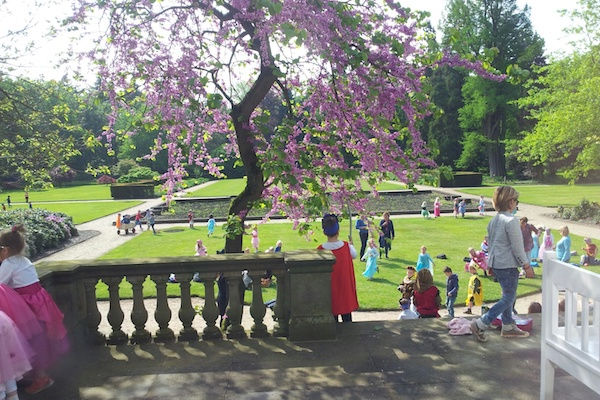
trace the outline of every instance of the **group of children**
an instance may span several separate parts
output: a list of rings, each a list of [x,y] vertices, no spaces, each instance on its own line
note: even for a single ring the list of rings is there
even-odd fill
[[[466,200],[456,197],[453,201],[453,214],[456,219],[460,214],[464,219],[467,209],[467,204]],[[441,202],[439,197],[436,197],[433,206],[433,210],[434,218],[441,217]],[[477,207],[479,216],[485,216],[485,204],[484,197],[481,195]],[[427,202],[423,201],[421,205],[421,216],[426,219],[430,219],[430,213],[427,207]]]
[[[16,225],[0,234],[0,399],[17,400],[18,396],[16,382],[25,377],[27,385],[25,391],[30,394],[38,393],[53,384],[53,380],[47,375],[46,370],[55,363],[62,354],[66,353],[69,347],[66,330],[63,323],[63,315],[48,292],[40,284],[36,270],[31,261],[22,255],[25,245],[23,225]]]

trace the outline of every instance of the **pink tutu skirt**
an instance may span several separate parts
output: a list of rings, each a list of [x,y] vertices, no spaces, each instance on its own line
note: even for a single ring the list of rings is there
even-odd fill
[[[68,351],[69,347],[67,336],[67,332],[63,324],[63,320],[64,316],[53,300],[49,293],[38,282],[27,286],[14,289],[31,309],[44,329],[44,333],[36,337],[31,343],[36,353],[34,361],[34,367],[41,369],[45,369],[52,365],[60,356]]]
[[[23,335],[28,341],[37,336],[43,333],[43,329],[37,318],[23,298],[15,290],[4,284],[0,284],[0,311],[2,311],[12,320]]]
[[[32,355],[32,351],[27,342],[13,321],[5,313],[0,311],[0,382],[6,382],[10,380],[19,380],[27,372],[32,369],[29,359]]]

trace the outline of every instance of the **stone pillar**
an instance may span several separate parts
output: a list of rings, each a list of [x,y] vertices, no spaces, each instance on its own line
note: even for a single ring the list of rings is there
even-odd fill
[[[99,344],[106,344],[106,336],[99,332],[98,328],[101,321],[101,314],[98,309],[96,297],[96,285],[99,279],[95,278],[90,279],[84,279],[83,283],[84,285],[86,304],[86,338],[89,343],[98,345]]]
[[[148,313],[145,307],[143,295],[143,286],[146,276],[128,276],[127,279],[132,285],[133,297],[133,305],[131,315],[131,319],[135,327],[135,330],[132,334],[130,340],[132,344],[142,344],[151,342],[152,339],[151,334],[145,327],[148,317]]]
[[[277,270],[273,272],[276,278],[277,287],[276,302],[274,309],[275,323],[273,332],[273,336],[280,337],[287,337],[289,334],[289,289],[289,279],[286,270]]]
[[[112,327],[112,331],[109,336],[107,343],[117,345],[126,343],[128,340],[128,336],[122,331],[121,327],[124,320],[124,314],[120,305],[119,286],[122,280],[122,277],[112,277],[103,279],[108,286],[109,294],[109,309],[107,317],[108,321]]]
[[[266,313],[266,308],[263,300],[262,293],[261,278],[264,274],[259,271],[252,271],[250,276],[253,280],[252,289],[252,301],[250,309],[250,313],[254,321],[254,323],[251,328],[251,337],[259,338],[269,336],[266,326],[263,321]]]
[[[163,343],[166,342],[173,342],[175,338],[174,332],[169,328],[169,324],[172,314],[168,304],[167,294],[166,293],[166,286],[169,275],[167,274],[158,274],[154,275],[151,275],[151,279],[155,282],[157,292],[156,305],[156,309],[154,314],[156,322],[159,326],[159,329],[156,333],[155,338],[155,342]]]
[[[318,340],[332,340],[336,338],[336,325],[332,315],[331,306],[331,273],[335,258],[331,252],[314,250],[308,251],[289,252],[285,254],[285,262],[288,272],[290,295],[290,308],[289,339],[293,341]]]
[[[241,273],[242,272],[234,271],[232,272],[225,273],[228,283],[229,302],[226,313],[230,323],[226,333],[228,338],[233,339],[247,338],[246,332],[241,324],[243,309],[243,298],[240,297]]]
[[[205,288],[205,302],[202,311],[202,316],[206,323],[206,326],[201,337],[205,340],[210,339],[222,339],[222,332],[216,325],[216,321],[219,315],[218,309],[216,305],[214,291],[214,273],[207,275],[201,275],[202,280]]]
[[[192,307],[190,290],[192,274],[188,273],[180,273],[177,275],[180,283],[181,297],[180,296],[181,304],[178,316],[183,324],[183,328],[178,337],[178,341],[197,341],[199,338],[198,332],[191,326],[196,315],[194,308]]]

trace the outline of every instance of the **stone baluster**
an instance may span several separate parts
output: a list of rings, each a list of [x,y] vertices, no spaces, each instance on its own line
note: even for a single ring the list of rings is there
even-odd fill
[[[126,343],[128,340],[128,336],[123,332],[121,328],[124,318],[124,314],[121,308],[119,293],[119,285],[122,281],[122,277],[112,277],[108,278],[103,278],[104,282],[108,285],[109,295],[109,309],[107,318],[112,328],[112,331],[107,339],[107,343],[117,345]]]
[[[183,325],[183,329],[179,332],[178,341],[197,341],[199,338],[198,332],[191,326],[196,315],[194,308],[192,307],[190,290],[192,274],[186,273],[178,273],[177,278],[180,283],[181,297],[180,309],[178,314],[179,318]]]
[[[101,321],[101,314],[98,309],[96,297],[96,285],[99,279],[95,278],[84,279],[83,283],[85,292],[86,306],[86,336],[88,341],[92,344],[106,344],[106,336],[99,332],[98,328]]]
[[[226,313],[230,323],[226,333],[228,338],[235,339],[246,338],[247,336],[245,331],[241,324],[243,309],[243,298],[240,297],[243,295],[243,290],[241,290],[241,272],[231,272],[224,275],[228,281],[228,286],[229,302]]]
[[[131,314],[131,319],[135,327],[135,330],[132,334],[130,340],[132,344],[142,344],[151,342],[152,338],[151,333],[144,328],[148,319],[148,313],[145,307],[143,295],[143,286],[146,276],[130,276],[126,278],[132,284],[133,298],[133,306]]]
[[[171,342],[175,340],[174,332],[168,327],[172,314],[170,308],[169,308],[166,290],[167,281],[169,276],[168,274],[158,274],[154,275],[151,275],[151,280],[155,282],[157,294],[156,302],[156,309],[154,315],[156,321],[159,326],[159,330],[155,333],[155,342]]]
[[[286,290],[287,280],[287,274],[285,270],[278,271],[273,271],[276,278],[277,289],[276,296],[276,303],[274,308],[275,322],[273,333],[274,336],[281,337],[287,337],[289,334],[289,308],[287,305],[287,296],[288,294]]]
[[[222,332],[216,325],[216,321],[219,315],[219,312],[216,304],[214,290],[214,273],[207,275],[200,275],[205,288],[205,303],[202,312],[202,316],[206,323],[206,326],[201,337],[205,340],[212,339],[222,339]]]
[[[266,308],[263,301],[262,292],[261,279],[264,274],[261,274],[260,271],[251,271],[249,274],[253,281],[252,288],[252,301],[250,309],[250,313],[254,321],[254,323],[251,328],[251,336],[256,338],[269,336],[266,326],[263,321],[266,313]]]

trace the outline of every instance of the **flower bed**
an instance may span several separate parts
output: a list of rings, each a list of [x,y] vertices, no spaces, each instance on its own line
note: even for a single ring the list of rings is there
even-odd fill
[[[72,237],[78,234],[70,216],[60,213],[54,213],[46,210],[38,209],[16,209],[0,213],[0,226],[2,230],[9,228],[16,224],[24,224],[26,231],[25,237],[28,256],[33,258],[38,254],[58,246]]]

